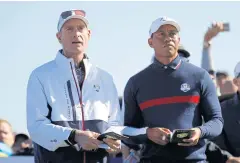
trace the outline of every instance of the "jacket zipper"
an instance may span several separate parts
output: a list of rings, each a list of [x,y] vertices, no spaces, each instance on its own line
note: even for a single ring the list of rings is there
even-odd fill
[[[72,63],[70,61],[70,65],[72,73],[74,80],[78,95],[81,109],[82,115],[82,130],[84,131],[85,130],[84,117],[84,113],[82,101],[82,92],[81,90],[81,95],[80,97],[79,89],[78,89],[76,80],[74,75]],[[83,163],[86,163],[86,152],[83,152]],[[82,85],[83,87],[84,79],[83,81]],[[85,75],[84,78],[85,80]],[[80,89],[80,84],[79,87]]]
[[[81,95],[80,97],[79,89],[78,88],[76,79],[74,75],[72,63],[70,62],[71,69],[74,80],[78,95],[79,99],[80,105],[82,116],[82,130],[85,130],[84,117],[84,113],[82,101],[82,93],[81,91]]]

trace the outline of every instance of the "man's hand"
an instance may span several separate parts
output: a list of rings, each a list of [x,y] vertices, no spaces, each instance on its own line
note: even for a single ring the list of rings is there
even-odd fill
[[[99,134],[91,131],[85,131],[77,130],[75,136],[75,140],[78,144],[79,145],[85,150],[96,150],[98,147],[102,142],[98,140],[97,141],[97,136],[98,138]]]
[[[167,145],[165,144],[169,143],[169,136],[171,133],[172,132],[168,129],[164,128],[149,128],[147,129],[147,133],[148,139],[149,139],[155,143],[161,145]]]
[[[240,157],[230,157],[227,161],[226,163],[240,163]]]
[[[186,143],[178,143],[179,146],[193,146],[197,144],[201,135],[201,130],[198,128],[192,128],[192,130],[194,130],[192,134],[192,137],[189,139],[184,139],[182,140]]]
[[[108,153],[115,154],[120,152],[121,148],[121,141],[120,140],[116,140],[108,138],[106,138],[102,141],[104,142],[111,148],[106,150]]]
[[[225,23],[219,22],[213,22],[212,25],[213,26],[209,28],[204,37],[204,41],[207,42],[211,41],[212,39],[212,38],[216,37],[219,33],[224,31],[224,26],[223,24]]]

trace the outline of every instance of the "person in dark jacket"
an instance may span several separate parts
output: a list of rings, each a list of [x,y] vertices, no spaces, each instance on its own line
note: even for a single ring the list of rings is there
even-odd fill
[[[233,95],[229,95],[225,100],[221,99],[222,100],[221,104],[222,112],[223,117],[225,122],[222,134],[215,139],[214,141],[221,149],[229,151],[234,157],[232,160],[235,159],[235,162],[240,162],[240,141],[239,137],[240,133],[239,127],[240,127],[240,99],[240,62],[238,62],[234,70],[234,77],[233,81],[236,86],[238,87],[238,91]]]

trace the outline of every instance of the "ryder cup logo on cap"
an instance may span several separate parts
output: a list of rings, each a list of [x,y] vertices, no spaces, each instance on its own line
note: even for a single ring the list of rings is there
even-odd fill
[[[161,17],[152,22],[149,32],[150,38],[154,32],[155,33],[162,25],[168,25],[166,24],[174,26],[177,30],[178,32],[180,31],[180,27],[178,23],[174,20],[165,16],[163,17]]]
[[[239,78],[240,76],[240,63],[239,61],[235,67],[234,72],[234,74],[235,78]]]
[[[70,19],[75,18],[82,20],[86,25],[88,28],[88,24],[89,24],[87,19],[86,18],[86,12],[83,10],[78,10],[72,9],[74,10],[70,10],[62,12],[59,19],[57,28],[58,30],[59,31],[60,31],[65,22]]]

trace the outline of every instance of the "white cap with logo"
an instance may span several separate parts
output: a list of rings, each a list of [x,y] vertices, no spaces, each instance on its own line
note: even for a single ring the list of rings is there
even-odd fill
[[[152,22],[149,32],[149,36],[151,37],[153,33],[155,33],[162,25],[166,25],[168,24],[173,26],[177,29],[178,33],[180,31],[180,27],[178,23],[174,20],[165,16],[164,16],[162,17],[161,17]]]
[[[62,27],[67,20],[75,18],[78,19],[82,20],[86,25],[88,27],[89,22],[88,21],[86,18],[86,12],[83,10],[71,9],[73,10],[70,10],[62,12],[59,18],[58,24],[57,27],[58,31],[60,31]]]
[[[240,63],[239,61],[235,67],[234,71],[234,75],[236,79],[237,78],[240,77]]]

